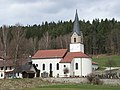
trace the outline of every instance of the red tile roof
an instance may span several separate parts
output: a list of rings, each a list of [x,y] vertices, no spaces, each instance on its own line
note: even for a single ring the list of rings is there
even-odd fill
[[[39,58],[56,58],[54,57],[59,58],[63,58],[67,52],[67,49],[56,49],[54,50],[38,50],[32,58],[34,59]]]
[[[1,60],[0,61],[0,67],[3,67],[4,65],[7,66],[13,66],[13,62],[10,60],[5,60],[7,61]]]
[[[98,63],[94,62],[92,62],[92,65],[98,65]]]
[[[61,60],[60,63],[70,63],[73,59],[74,58],[91,58],[89,56],[81,52],[68,52],[66,56],[65,55],[64,59]]]
[[[9,59],[7,60],[0,60],[0,67],[7,66],[14,66],[13,60],[15,59]],[[24,65],[27,61],[27,59],[19,59],[17,62],[18,65]]]

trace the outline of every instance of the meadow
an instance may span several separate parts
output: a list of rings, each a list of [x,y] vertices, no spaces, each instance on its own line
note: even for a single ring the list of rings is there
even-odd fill
[[[116,86],[104,85],[97,85],[83,84],[64,84],[60,85],[52,85],[39,87],[33,88],[22,89],[25,90],[120,90],[120,86]]]
[[[61,84],[53,85],[49,84],[51,85],[39,86],[38,86],[34,88],[27,88],[22,90],[120,90],[120,86],[106,85],[98,85],[84,84]],[[101,66],[103,68],[104,67],[108,67],[106,64],[106,62],[110,59],[114,61],[115,63],[115,65],[113,66],[118,67],[120,66],[120,56],[116,55],[109,55],[111,56],[103,55],[98,55],[100,56],[95,56],[91,59],[94,59],[92,60],[98,63],[100,68]]]
[[[106,63],[109,59],[114,61],[115,63],[114,67],[120,67],[120,56],[118,55],[109,55],[111,56],[104,55],[101,55],[93,57],[93,61],[97,62],[98,63],[100,67],[108,67]]]

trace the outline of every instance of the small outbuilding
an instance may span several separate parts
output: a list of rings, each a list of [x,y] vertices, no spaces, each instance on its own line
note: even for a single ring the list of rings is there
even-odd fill
[[[16,78],[30,78],[39,77],[40,70],[37,69],[34,63],[33,65],[31,61],[29,62],[26,63],[26,64],[16,67],[13,71],[14,74]]]

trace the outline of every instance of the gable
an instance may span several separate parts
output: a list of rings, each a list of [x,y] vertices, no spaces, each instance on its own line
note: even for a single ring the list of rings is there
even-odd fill
[[[69,63],[75,58],[91,58],[89,56],[81,52],[68,52],[66,56],[65,55],[64,59],[61,60],[60,63]]]
[[[79,35],[75,32],[73,32],[72,37],[78,37]]]
[[[29,71],[33,71],[36,72],[35,67],[33,67],[33,64]]]

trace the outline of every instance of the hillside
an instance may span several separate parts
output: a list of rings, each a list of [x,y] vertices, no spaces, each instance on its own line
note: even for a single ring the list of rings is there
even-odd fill
[[[94,61],[98,63],[100,67],[108,67],[106,63],[108,60],[113,60],[115,62],[114,67],[120,67],[120,56],[118,55],[109,55],[111,56],[105,55],[97,55],[99,56],[95,56],[93,57],[93,61]]]
[[[70,39],[73,27],[73,23],[70,19],[70,21],[63,21],[53,22],[47,23],[49,22],[44,22],[40,25],[33,25],[23,26],[19,24],[17,24],[13,26],[6,26],[6,25],[0,28],[0,51],[4,51],[5,55],[6,55],[12,58],[22,58],[24,54],[25,55],[32,55],[39,49],[54,49],[65,48],[69,49]],[[120,54],[120,29],[120,22],[115,20],[114,17],[112,20],[104,19],[106,20],[100,19],[102,20],[96,19],[91,22],[89,21],[79,21],[80,27],[80,29],[83,33],[85,49],[85,52],[88,54],[96,55],[101,54]]]

